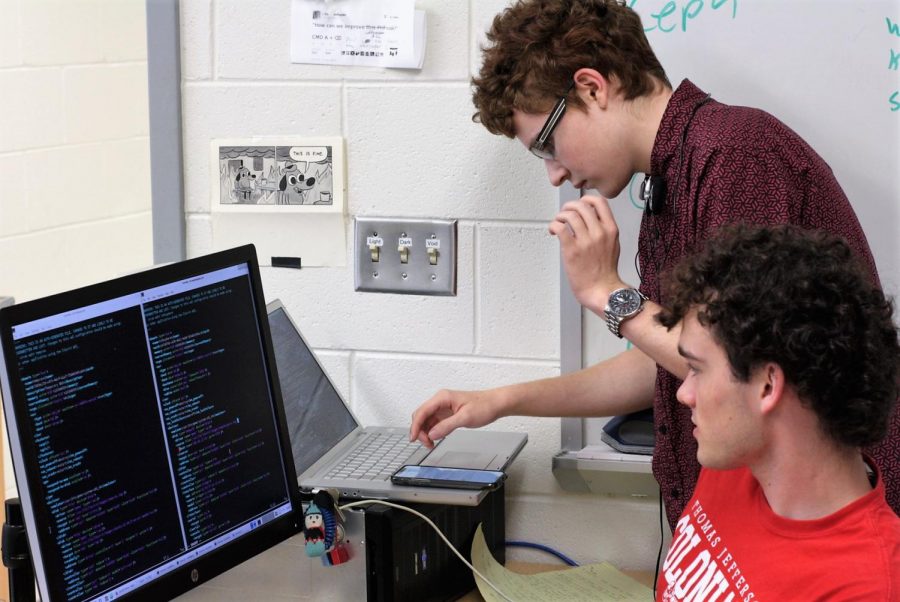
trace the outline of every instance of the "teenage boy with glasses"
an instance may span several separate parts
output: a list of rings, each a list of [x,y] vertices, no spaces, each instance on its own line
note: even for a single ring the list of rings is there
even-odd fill
[[[676,391],[688,368],[677,352],[679,326],[668,332],[653,319],[666,299],[659,280],[680,258],[697,248],[722,225],[732,223],[789,223],[842,236],[867,267],[873,282],[879,281],[868,243],[850,204],[827,164],[795,133],[766,112],[719,103],[686,79],[674,91],[645,36],[639,16],[619,0],[519,0],[496,17],[489,32],[480,73],[474,80],[475,119],[493,133],[515,138],[543,161],[551,183],[598,191],[603,196],[585,196],[564,206],[548,228],[558,238],[569,283],[580,303],[606,320],[611,331],[632,341],[633,348],[597,365],[564,376],[481,391],[440,391],[414,412],[409,436],[430,445],[456,428],[482,426],[504,416],[611,416],[653,407],[657,436],[652,468],[659,483],[670,525],[674,525],[692,494],[699,472],[689,412],[677,402]],[[625,189],[636,172],[652,176],[654,212],[645,212],[637,237],[641,283],[624,283],[618,274],[619,232],[607,201]],[[895,410],[884,442],[867,450],[881,471],[890,505],[900,513],[900,417]]]

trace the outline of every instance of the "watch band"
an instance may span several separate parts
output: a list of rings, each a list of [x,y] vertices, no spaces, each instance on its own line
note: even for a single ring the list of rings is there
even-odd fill
[[[619,328],[623,317],[613,315],[611,312],[606,312],[606,323],[608,328],[610,332],[620,339],[623,338],[621,334]]]
[[[636,310],[626,315],[619,315],[612,312],[608,304],[604,311],[606,318],[606,323],[608,328],[612,334],[621,339],[623,337],[620,331],[621,323],[633,317],[642,311],[645,303],[649,299],[637,289],[632,289],[637,293],[640,299],[640,304]]]

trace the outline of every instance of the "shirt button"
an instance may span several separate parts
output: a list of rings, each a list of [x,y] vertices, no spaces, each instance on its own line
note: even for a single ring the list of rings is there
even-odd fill
[[[680,493],[678,489],[672,489],[671,492],[671,497],[676,498],[680,497]]]
[[[664,435],[666,435],[668,430],[666,425],[660,425],[658,429],[659,434]]]

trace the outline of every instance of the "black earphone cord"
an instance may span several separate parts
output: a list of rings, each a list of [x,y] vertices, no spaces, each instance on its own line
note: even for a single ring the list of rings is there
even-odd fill
[[[641,186],[639,196],[645,203],[645,215],[657,216],[665,209],[668,189],[665,179],[661,176],[646,174]],[[711,100],[711,94],[707,94],[705,98],[695,105],[684,127],[678,150],[679,160],[676,185],[672,205],[674,210],[676,203],[678,188],[683,178],[684,156],[686,141],[692,123],[699,109]],[[662,240],[663,252],[663,266],[668,256],[668,244],[662,234],[657,220],[653,218],[653,224],[655,228],[655,237],[651,255],[653,257],[657,276],[657,301],[660,297],[660,281],[659,277],[660,263],[656,261],[657,255],[655,240]],[[639,249],[634,256],[634,266],[641,284],[645,284],[639,264]]]

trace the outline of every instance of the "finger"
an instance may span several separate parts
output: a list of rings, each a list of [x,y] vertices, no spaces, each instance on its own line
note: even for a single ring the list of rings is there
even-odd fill
[[[429,421],[437,422],[437,414],[446,408],[452,413],[452,407],[450,402],[447,398],[447,393],[442,390],[437,393],[423,403],[413,412],[410,427],[410,441],[416,438],[419,432],[426,431],[430,428]]]
[[[434,443],[428,436],[428,431],[439,421],[434,414],[427,414],[420,411],[424,408],[419,408],[416,413],[421,413],[422,417],[413,421],[421,423],[410,428],[410,441],[417,440],[427,447],[433,447]]]
[[[418,440],[424,443],[427,438],[427,430],[424,428],[411,428],[409,434],[409,441],[412,442]]]
[[[427,436],[426,433],[430,427],[429,422],[437,422],[431,419],[435,410],[426,409],[427,403],[416,410],[413,415],[409,433],[409,440],[413,441],[417,439],[421,440],[423,436]]]
[[[593,204],[586,202],[581,202],[576,205],[575,210],[584,222],[587,232],[594,238],[602,232],[602,225],[600,222],[600,217]]]
[[[568,201],[560,208],[560,212],[567,211],[575,211],[579,205],[583,204],[583,199],[590,197],[583,197],[577,200]]]
[[[411,418],[411,422],[409,430],[409,441],[415,440],[418,436],[421,430],[421,425],[424,419],[422,417],[420,413],[422,409],[421,405],[417,410],[414,411]]]
[[[584,201],[593,207],[597,215],[600,222],[608,227],[617,228],[617,224],[614,216],[607,199],[603,197],[593,197],[584,197]]]
[[[434,441],[428,437],[428,435],[423,431],[421,431],[416,438],[422,445],[430,449],[434,447]]]
[[[587,237],[588,233],[587,227],[581,215],[576,211],[563,211],[558,213],[554,221],[562,224],[569,229],[569,234],[576,238],[582,238]]]
[[[436,441],[442,439],[458,428],[464,425],[464,419],[461,414],[457,413],[441,421],[428,431],[428,436],[432,441]]]
[[[559,237],[564,234],[570,237],[574,237],[574,232],[571,227],[565,222],[555,220],[550,223],[548,229],[551,235]]]

